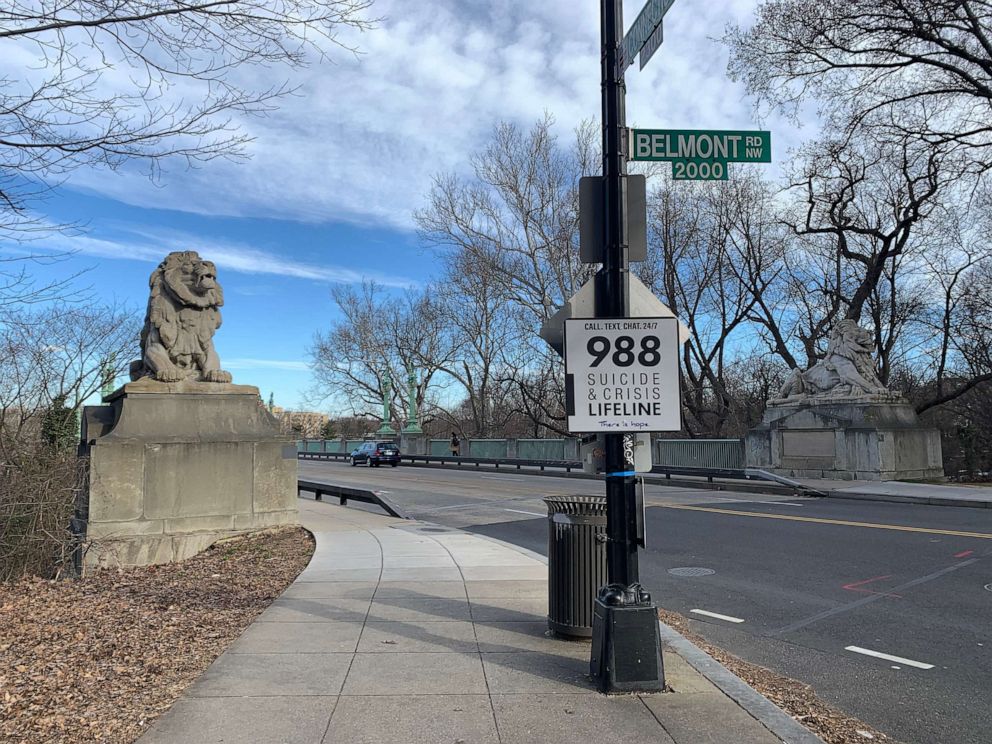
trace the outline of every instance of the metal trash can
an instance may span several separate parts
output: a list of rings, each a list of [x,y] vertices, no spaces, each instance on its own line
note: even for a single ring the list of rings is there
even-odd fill
[[[543,499],[548,509],[549,611],[548,618],[549,627],[555,635],[590,638],[592,634],[594,602],[598,588],[606,582],[606,496],[579,496],[549,496]]]

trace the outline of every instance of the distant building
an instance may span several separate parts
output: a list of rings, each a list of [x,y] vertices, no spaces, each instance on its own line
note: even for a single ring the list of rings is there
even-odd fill
[[[289,433],[301,439],[322,439],[324,427],[330,418],[327,414],[309,411],[294,411],[285,409],[279,406],[273,406],[270,412],[279,420],[281,429],[285,433]]]

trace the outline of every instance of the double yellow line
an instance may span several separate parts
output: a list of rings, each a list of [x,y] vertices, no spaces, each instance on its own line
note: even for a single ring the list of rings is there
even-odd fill
[[[799,516],[794,515],[774,514],[717,508],[676,504],[658,504],[671,509],[706,512],[736,516],[770,519],[820,524],[877,529],[928,534],[985,539],[992,540],[992,534],[988,533],[961,531],[863,522]]]

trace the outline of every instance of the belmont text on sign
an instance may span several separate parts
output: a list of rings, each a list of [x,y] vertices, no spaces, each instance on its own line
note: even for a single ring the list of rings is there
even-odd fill
[[[609,431],[678,431],[681,427],[678,364],[678,321],[674,318],[639,318],[601,319],[568,319],[565,325],[565,353],[568,429],[577,433]]]
[[[629,143],[629,159],[644,161],[671,161],[673,165],[673,175],[675,179],[717,179],[722,180],[727,178],[727,162],[771,162],[770,131],[672,130],[635,130],[631,129]]]

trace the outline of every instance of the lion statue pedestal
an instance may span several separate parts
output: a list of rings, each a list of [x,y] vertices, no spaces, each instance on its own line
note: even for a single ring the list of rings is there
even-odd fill
[[[84,410],[82,449],[89,457],[84,565],[146,565],[181,560],[200,552],[221,537],[273,526],[298,523],[296,442],[279,431],[278,422],[262,404],[257,387],[231,384],[229,373],[222,371],[211,339],[220,322],[221,293],[211,264],[192,252],[171,253],[151,277],[152,290],[142,338],[142,358],[131,365],[134,379],[106,398],[104,406],[88,407]]]
[[[921,427],[914,409],[901,395],[887,390],[877,378],[871,354],[871,335],[851,320],[841,320],[833,330],[825,357],[807,371],[794,370],[778,397],[769,401],[761,424],[747,433],[746,456],[748,466],[788,477],[873,481],[939,479],[943,477],[940,431]]]

